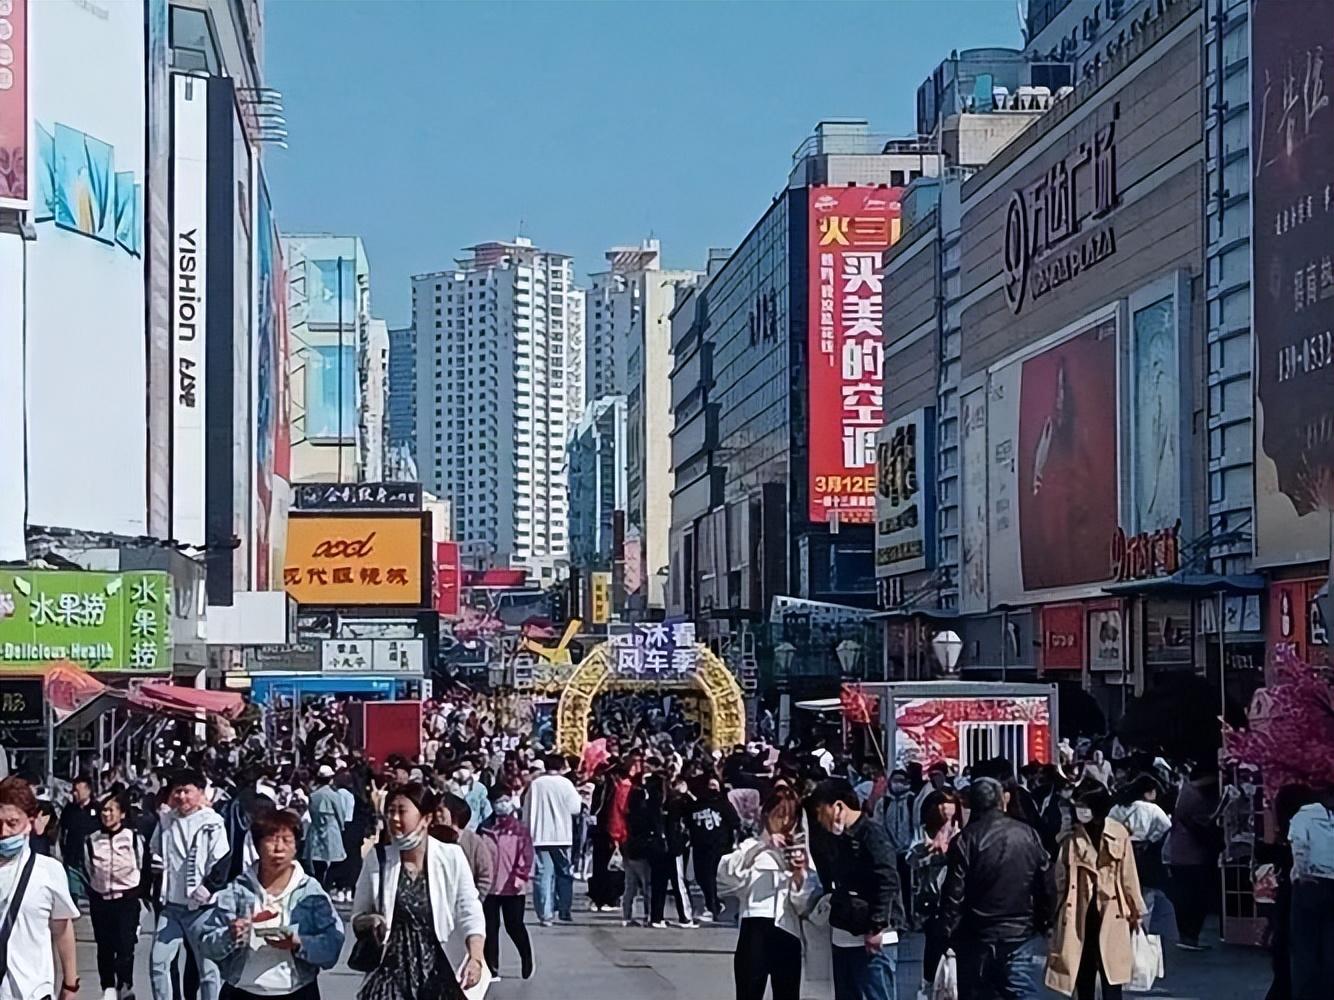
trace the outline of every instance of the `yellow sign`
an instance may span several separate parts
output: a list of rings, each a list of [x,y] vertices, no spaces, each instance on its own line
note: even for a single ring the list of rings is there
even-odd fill
[[[612,574],[608,572],[591,572],[590,576],[591,586],[591,608],[590,623],[597,625],[609,623],[610,617],[611,593]]]
[[[423,607],[429,597],[423,565],[423,518],[420,514],[356,516],[293,513],[289,517],[284,575],[285,591],[302,605],[325,606],[363,605]]]

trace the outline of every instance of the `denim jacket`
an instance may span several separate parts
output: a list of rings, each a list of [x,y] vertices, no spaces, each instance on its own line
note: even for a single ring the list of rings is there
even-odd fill
[[[293,955],[296,969],[293,990],[300,989],[315,979],[319,971],[332,968],[339,959],[345,937],[344,925],[318,880],[300,871],[299,867],[293,877],[299,880],[288,896],[290,908],[288,921],[296,927],[300,942]],[[258,880],[257,869],[253,866],[217,893],[212,906],[201,920],[198,935],[200,952],[218,964],[223,981],[235,985],[242,977],[250,950],[248,939],[234,940],[230,924],[239,917],[251,917],[264,894]]]

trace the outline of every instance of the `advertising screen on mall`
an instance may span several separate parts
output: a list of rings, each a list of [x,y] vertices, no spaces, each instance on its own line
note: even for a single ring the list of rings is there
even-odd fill
[[[883,253],[899,236],[899,189],[884,187],[809,188],[808,268],[809,272],[808,386],[809,390],[809,518],[823,524],[836,515],[842,523],[872,523],[875,515],[876,435],[883,423],[883,334],[882,275]]]

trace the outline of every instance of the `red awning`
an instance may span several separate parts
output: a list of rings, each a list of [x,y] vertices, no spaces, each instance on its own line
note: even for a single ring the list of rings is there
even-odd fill
[[[158,711],[171,711],[192,713],[198,711],[233,719],[240,715],[244,707],[244,702],[240,694],[233,692],[206,690],[175,685],[164,682],[147,682],[133,689],[130,694],[130,703],[137,707]]]

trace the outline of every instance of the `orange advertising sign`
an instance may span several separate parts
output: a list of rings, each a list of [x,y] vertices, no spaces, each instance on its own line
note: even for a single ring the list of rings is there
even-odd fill
[[[311,516],[294,511],[289,516],[284,575],[285,590],[301,605],[328,606],[350,605],[423,606],[429,593],[423,566],[423,520],[421,514],[401,515],[349,516],[321,514]]]

